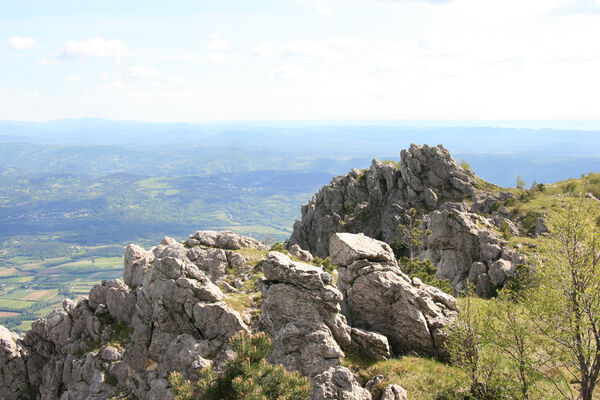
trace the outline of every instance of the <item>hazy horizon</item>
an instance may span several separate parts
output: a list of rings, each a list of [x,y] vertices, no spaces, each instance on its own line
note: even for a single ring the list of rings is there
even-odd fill
[[[600,49],[595,43],[600,34],[600,0],[291,0],[283,2],[275,0],[226,0],[215,2],[141,0],[115,1],[30,0],[4,3],[0,6],[0,119],[44,121],[67,118],[95,117],[119,120],[192,121],[303,120],[383,120],[498,121],[541,120],[598,121],[596,93],[600,92]]]

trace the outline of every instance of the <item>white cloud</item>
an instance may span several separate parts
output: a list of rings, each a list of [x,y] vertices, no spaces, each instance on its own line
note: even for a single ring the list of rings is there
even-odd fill
[[[325,6],[318,6],[316,9],[317,13],[320,15],[330,15],[333,13],[333,9],[331,7]]]
[[[119,40],[106,40],[100,37],[96,37],[83,41],[68,41],[54,56],[58,59],[89,58],[113,58],[118,62],[120,61],[122,56],[127,52],[127,45]]]
[[[276,49],[272,44],[268,43],[262,43],[253,48],[253,51],[257,54],[261,56],[272,56],[278,53]]]
[[[284,65],[276,68],[270,71],[270,76],[277,79],[291,80],[300,79],[305,77],[305,73],[304,68],[300,67],[300,66],[288,64],[289,65]]]
[[[233,54],[227,54],[213,53],[215,54],[210,54],[202,58],[203,62],[220,63],[227,63],[232,61],[235,57]]]
[[[6,44],[11,47],[18,50],[26,50],[30,49],[35,45],[36,41],[35,39],[28,37],[15,36],[7,40]]]
[[[176,85],[180,85],[185,83],[185,79],[183,77],[179,76],[170,76],[167,78],[167,82],[170,84]]]
[[[207,48],[213,50],[226,50],[230,48],[231,46],[230,42],[226,40],[220,39],[215,39],[213,40],[212,40],[208,43]]]
[[[129,76],[135,78],[152,78],[158,76],[158,71],[152,67],[146,66],[140,65],[142,66],[133,66],[128,69]]]
[[[66,78],[65,77],[65,81],[75,83],[79,82],[83,79],[81,77],[76,75],[73,75]]]
[[[40,97],[39,93],[36,91],[31,91],[24,94],[28,97],[35,98],[36,98]]]

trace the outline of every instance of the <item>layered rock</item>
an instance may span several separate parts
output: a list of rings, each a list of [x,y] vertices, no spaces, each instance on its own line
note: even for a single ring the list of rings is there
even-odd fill
[[[384,337],[364,331],[353,332],[340,311],[340,303],[343,299],[340,291],[333,286],[333,277],[317,267],[299,262],[294,262],[286,255],[276,252],[270,252],[261,266],[266,278],[261,284],[263,300],[260,326],[273,337],[274,346],[269,362],[283,364],[287,369],[297,371],[312,378],[314,388],[313,399],[371,399],[370,394],[359,385],[349,371],[340,364],[344,355],[343,349],[353,348],[357,351],[374,351],[389,357],[389,347]]]
[[[338,286],[343,296],[342,311],[352,327],[377,332],[387,338],[395,354],[405,354],[411,352],[429,355],[444,355],[444,328],[454,320],[458,309],[454,298],[436,288],[424,284],[417,279],[411,279],[400,270],[391,249],[387,244],[359,234],[337,233],[332,236],[330,245],[333,263],[337,265],[339,277]]]
[[[229,268],[239,268],[241,261],[238,255],[228,250],[201,245],[185,246],[167,237],[158,246],[148,251],[132,244],[128,247],[125,255],[124,280],[104,281],[90,291],[89,297],[76,302],[65,300],[62,309],[55,310],[46,318],[35,321],[23,339],[0,327],[0,394],[5,398],[17,398],[26,391],[33,392],[40,400],[69,399],[107,399],[119,393],[141,399],[171,399],[167,378],[170,372],[178,371],[188,378],[197,380],[200,370],[210,365],[218,369],[233,354],[227,341],[238,331],[250,331],[240,316],[223,302],[223,292],[209,277],[220,278]],[[203,243],[230,248],[247,244],[261,249],[256,241],[226,232],[205,234],[200,237],[210,237]]]
[[[509,219],[510,214],[505,207],[498,207],[499,203],[513,196],[506,192],[485,190],[485,183],[477,178],[472,172],[461,167],[443,147],[418,146],[413,144],[408,150],[402,150],[399,164],[380,162],[374,159],[369,169],[362,171],[354,169],[345,175],[333,178],[330,184],[322,188],[307,204],[303,205],[301,218],[295,222],[293,232],[290,238],[290,246],[296,245],[321,258],[331,255],[330,238],[335,232],[363,233],[367,236],[379,239],[389,244],[398,243],[402,236],[399,226],[408,224],[410,220],[410,209],[415,208],[423,221],[422,228],[433,232],[417,251],[419,257],[432,260],[438,268],[438,278],[450,280],[457,292],[464,290],[474,262],[482,262],[486,267],[485,276],[474,276],[474,283],[480,282],[478,291],[486,295],[491,292],[488,270],[500,259],[511,262],[511,268],[505,276],[510,276],[518,263],[523,261],[498,234],[500,228],[507,229],[513,234],[519,234],[518,226]],[[500,286],[504,284],[504,280],[494,282],[491,286]]]

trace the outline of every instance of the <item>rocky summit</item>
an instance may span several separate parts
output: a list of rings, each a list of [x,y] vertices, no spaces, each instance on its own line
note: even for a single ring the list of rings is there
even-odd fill
[[[520,222],[512,219],[507,209],[498,205],[515,196],[484,181],[457,163],[443,146],[420,146],[412,144],[409,149],[401,151],[399,163],[374,160],[367,170],[354,169],[344,175],[333,178],[330,184],[322,188],[301,210],[301,218],[295,222],[289,245],[296,245],[318,257],[337,257],[330,238],[337,233],[359,233],[392,244],[402,243],[402,225],[407,226],[411,220],[411,209],[415,209],[422,220],[422,230],[431,232],[415,252],[419,258],[431,260],[437,267],[437,278],[449,280],[456,292],[464,291],[469,281],[475,285],[477,293],[484,297],[491,295],[495,288],[501,287],[515,271],[518,265],[525,262],[525,258],[502,237],[501,230],[507,230],[514,235],[519,235]]]
[[[77,301],[65,300],[61,308],[40,319],[22,337],[0,326],[0,398],[9,400],[18,399],[62,400],[128,398],[155,400],[173,398],[168,377],[173,372],[180,372],[186,379],[198,380],[203,369],[211,367],[218,372],[235,354],[229,339],[240,331],[248,333],[265,332],[272,338],[273,348],[266,361],[308,377],[312,388],[311,400],[371,400],[377,377],[363,385],[342,362],[348,351],[380,361],[407,353],[442,354],[443,328],[453,321],[457,310],[454,298],[405,275],[398,267],[392,251],[386,243],[358,234],[338,233],[331,238],[332,261],[339,266],[339,279],[310,261],[313,255],[304,250],[295,252],[299,257],[275,251],[268,252],[262,243],[230,232],[206,232],[200,231],[181,243],[167,237],[149,251],[135,245],[127,246],[122,280],[104,281],[92,288],[88,296]],[[257,295],[256,315],[233,308],[229,292],[239,296]],[[407,393],[399,384],[378,388],[385,399],[406,399]],[[252,265],[243,254],[259,254],[260,261]],[[236,282],[237,289],[227,282]]]

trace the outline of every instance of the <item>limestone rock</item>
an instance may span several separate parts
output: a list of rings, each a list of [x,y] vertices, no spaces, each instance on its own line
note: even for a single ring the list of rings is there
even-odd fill
[[[291,254],[299,259],[303,261],[309,262],[313,262],[313,257],[310,253],[309,251],[303,250],[296,244],[290,247],[290,254]]]
[[[147,268],[148,268],[154,257],[152,253],[147,252],[142,248],[134,244],[130,244],[126,249],[124,260],[124,269],[123,276],[125,284],[133,288],[139,286],[143,283],[144,273]]]
[[[374,332],[370,332],[356,328],[351,328],[351,349],[359,354],[363,354],[377,360],[385,360],[391,358],[391,352],[388,340],[385,336]]]
[[[382,395],[380,400],[408,400],[408,394],[406,390],[401,386],[396,384],[392,384],[384,388]]]
[[[433,287],[418,282],[413,283],[398,267],[394,259],[384,264],[364,259],[353,260],[350,265],[339,265],[338,270],[339,277],[338,286],[344,297],[342,309],[352,327],[366,329],[386,336],[395,354],[404,354],[410,352],[433,355],[443,353],[444,327],[451,323],[456,316],[457,306],[453,297]],[[331,238],[333,248],[337,247],[338,236],[342,235],[346,238],[349,234],[337,234]],[[359,244],[362,238],[360,235],[355,235]],[[354,243],[347,239],[344,243]],[[385,244],[380,242],[381,248]]]
[[[240,249],[245,247],[250,248],[255,248],[261,250],[266,250],[269,248],[257,240],[243,236],[230,231],[223,231],[219,232],[213,231],[198,231],[189,238],[191,239],[195,239],[202,245],[206,246],[232,250]]]
[[[331,247],[330,237],[337,233],[362,233],[368,237],[380,239],[389,244],[395,244],[402,235],[399,225],[408,223],[411,208],[415,208],[423,222],[423,227],[432,233],[424,241],[421,248],[415,249],[417,258],[431,260],[438,269],[437,278],[449,280],[457,294],[465,290],[471,265],[474,261],[495,262],[505,248],[505,243],[500,237],[498,232],[506,222],[512,235],[518,235],[518,228],[510,219],[510,212],[497,204],[515,196],[509,193],[485,190],[472,172],[461,167],[441,145],[436,147],[411,145],[408,150],[402,150],[399,164],[384,163],[374,160],[367,171],[351,170],[348,174],[334,177],[329,185],[323,187],[301,210],[301,218],[295,222],[290,241],[291,245],[298,245],[320,258],[347,256],[337,247]],[[351,260],[338,259],[335,263],[349,265]],[[383,262],[377,259],[377,250],[369,260]],[[404,250],[404,255],[408,256],[408,250]],[[491,215],[487,219],[481,215]]]
[[[348,265],[357,260],[364,260],[387,263],[388,262],[395,263],[395,258],[393,252],[390,247],[386,243],[373,239],[362,234],[338,233],[331,237],[330,241],[331,263],[338,265]]]
[[[25,350],[22,345],[18,335],[10,331],[4,327],[0,325],[0,397],[4,399],[11,400],[21,398],[27,388],[28,381],[27,376],[26,358],[23,353]]]
[[[321,373],[331,367],[341,366],[341,358],[344,354],[340,345],[346,347],[351,343],[350,328],[341,314],[339,303],[342,299],[341,293],[332,285],[333,278],[318,267],[290,260],[289,256],[276,252],[269,252],[262,266],[266,280],[260,284],[263,295],[262,312],[260,318],[260,326],[271,335],[274,346],[269,360],[274,363],[280,363],[290,370],[296,370],[307,376],[312,377]]]
[[[488,273],[490,277],[491,281],[493,285],[497,286],[505,282],[506,278],[512,274],[512,262],[502,259],[501,259],[492,263],[489,269]]]
[[[34,397],[43,400],[108,399],[120,393],[139,400],[172,399],[167,378],[172,371],[179,371],[188,379],[198,379],[203,368],[213,364],[218,370],[233,354],[227,340],[239,331],[250,332],[241,316],[223,302],[223,293],[209,278],[222,269],[242,268],[245,260],[242,256],[221,248],[187,247],[166,236],[158,246],[148,251],[134,245],[128,246],[125,256],[124,280],[103,281],[92,288],[88,297],[78,301],[64,300],[61,309],[55,309],[45,318],[35,321],[23,339],[0,326],[0,398],[13,399],[21,398],[25,391],[35,387]],[[216,233],[214,245],[231,247],[232,243],[257,245],[254,240],[236,235]]]
[[[344,367],[339,366],[337,367],[332,367],[312,379],[313,391],[311,396],[311,400],[372,400],[371,394],[365,389],[360,386],[352,374],[351,371]]]

